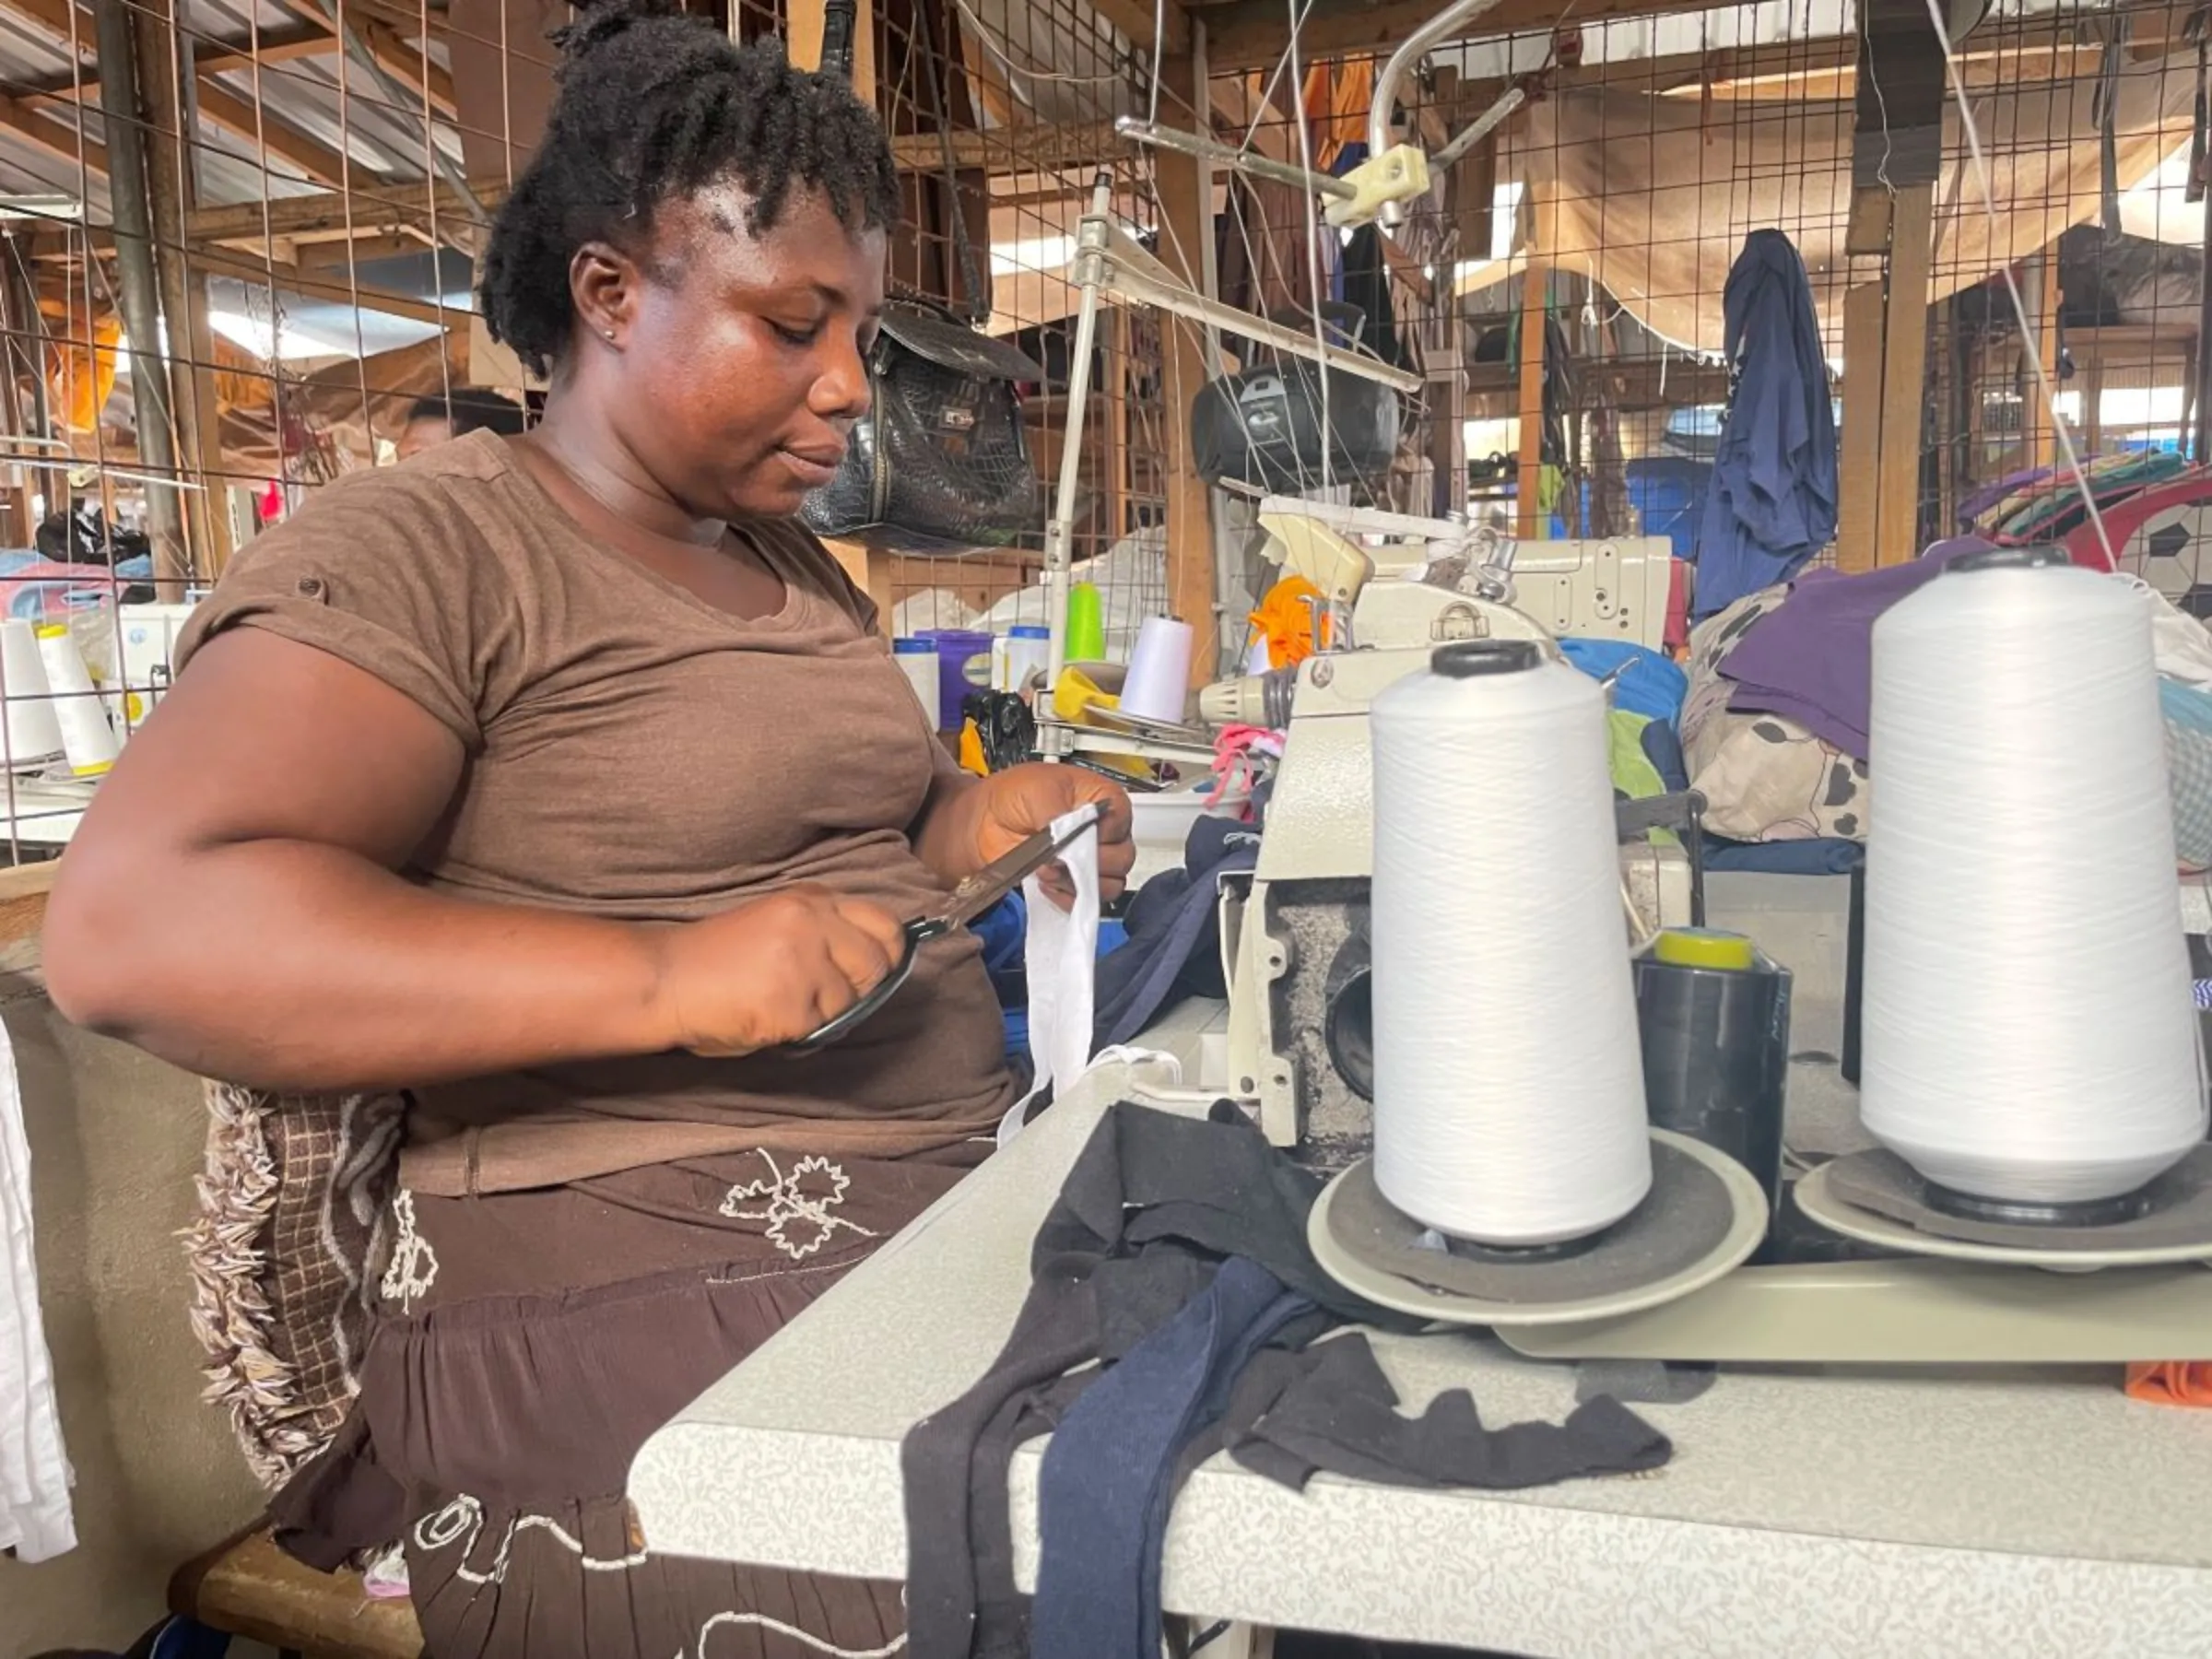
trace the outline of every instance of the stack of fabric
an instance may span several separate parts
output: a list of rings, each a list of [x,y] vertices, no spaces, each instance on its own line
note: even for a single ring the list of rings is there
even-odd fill
[[[1320,1185],[1227,1104],[1202,1121],[1124,1103],[1109,1112],[1076,1164],[1032,1247],[1032,1288],[1004,1350],[968,1394],[915,1426],[901,1448],[909,1543],[908,1643],[914,1659],[1156,1659],[1161,1649],[1160,1567],[1168,1516],[1185,1475],[1217,1451],[1296,1490],[1318,1471],[1404,1486],[1507,1489],[1658,1467],[1672,1454],[1668,1440],[1610,1396],[1589,1398],[1562,1423],[1486,1428],[1465,1390],[1443,1394],[1418,1417],[1405,1416],[1364,1335],[1330,1333],[1347,1322],[1406,1329],[1407,1322],[1355,1298],[1323,1273],[1305,1244],[1307,1218]],[[1049,1432],[1039,1497],[1041,1551],[1034,1605],[1016,1591],[1006,1471],[1016,1446]]]

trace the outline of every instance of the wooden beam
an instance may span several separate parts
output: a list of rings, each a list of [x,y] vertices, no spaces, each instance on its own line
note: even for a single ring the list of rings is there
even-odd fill
[[[24,102],[13,98],[0,97],[0,127],[62,159],[74,171],[81,160],[93,175],[104,178],[109,171],[105,147],[85,136],[77,126],[47,118]]]
[[[196,103],[200,116],[212,124],[241,138],[270,157],[286,163],[313,182],[336,191],[346,189],[349,177],[376,178],[373,170],[356,164],[349,170],[347,160],[338,152],[279,119],[270,100],[256,105],[238,97],[211,76],[201,73],[196,85]]]
[[[295,265],[211,249],[194,248],[190,256],[194,267],[202,273],[225,275],[306,297],[449,327],[464,324],[472,313],[365,285],[311,275]]]
[[[953,170],[1037,172],[1098,165],[1137,157],[1137,147],[1116,133],[1111,121],[1061,125],[1035,125],[980,132],[958,129],[950,134]],[[937,172],[945,168],[938,134],[933,132],[893,135],[892,149],[900,171]]]
[[[1304,62],[1381,51],[1399,44],[1437,14],[1437,0],[1314,0],[1299,37]],[[1213,72],[1218,74],[1251,69],[1271,70],[1288,45],[1289,12],[1280,0],[1232,0],[1205,8]],[[1463,39],[1483,39],[1524,32],[1548,33],[1564,19],[1561,0],[1501,0],[1467,28]],[[2161,0],[2143,0],[2098,16],[2127,18],[2133,41],[2179,40],[2188,10]],[[1599,19],[1680,13],[1683,0],[1583,0],[1571,7],[1571,21],[1583,26]],[[2049,21],[2052,41],[2064,42],[2059,31],[2077,25],[2080,14],[2069,9]],[[1583,72],[1606,76],[1609,86],[1639,66],[1615,64]],[[1797,44],[1776,50],[1806,53],[1808,45]],[[2044,38],[2039,28],[2025,38],[2031,41]],[[2018,38],[2007,31],[2007,44]]]
[[[1437,15],[1437,0],[1315,0],[1299,36],[1301,58],[1307,63],[1371,53],[1395,46]],[[1230,0],[1230,4],[1207,8],[1206,16],[1214,72],[1272,68],[1282,56],[1288,42],[1289,8],[1277,0]],[[1468,28],[1468,39],[1554,29],[1561,15],[1560,0],[1502,0]],[[1679,0],[1584,0],[1572,13],[1580,25],[1608,17],[1646,15],[1680,9]]]
[[[339,47],[326,30],[305,24],[261,31],[257,52],[253,39],[203,40],[194,42],[194,65],[201,73],[251,72],[258,60],[262,67],[333,54]],[[65,94],[96,102],[99,84],[95,70],[78,69],[53,74],[20,83],[19,94]],[[88,38],[82,31],[88,28],[88,21],[80,23],[80,39],[87,39],[86,53],[91,52]],[[58,38],[54,44],[65,51],[65,43]]]
[[[2054,395],[2060,383],[2060,361],[2062,295],[2056,243],[2031,262],[2037,338],[2026,344],[2036,355]],[[2035,435],[2030,465],[2056,467],[2061,454],[2054,415],[2045,409],[2034,375],[2024,376],[2022,436]],[[2212,202],[2207,205],[2207,227],[2212,229]],[[2212,289],[2206,289],[2205,300],[2212,302]],[[2206,246],[2212,250],[2212,236],[2208,236]]]
[[[1531,258],[1524,270],[1521,315],[1518,415],[1519,436],[1516,480],[1516,536],[1530,542],[1547,536],[1547,521],[1540,507],[1547,321],[1549,276],[1547,268]]]
[[[41,929],[49,894],[59,873],[59,859],[0,869],[0,944],[13,945],[36,937]]]
[[[359,239],[299,245],[292,262],[303,272],[346,271],[369,262],[425,253],[427,244],[421,237],[403,232]]]
[[[203,582],[220,576],[234,550],[224,483],[227,478],[206,278],[192,266],[183,241],[183,219],[197,193],[185,105],[186,76],[194,73],[189,42],[177,30],[182,0],[138,0],[133,17],[138,84],[144,107],[148,203],[154,236],[153,253],[162,312],[172,357],[181,343],[183,360],[171,360],[172,416],[180,459],[198,489],[183,493],[182,501],[191,569]]]
[[[430,61],[420,48],[390,24],[372,20],[359,29],[364,43],[376,62],[402,87],[419,100],[426,100],[434,113],[451,119],[456,112],[455,89],[451,73]]]
[[[1881,283],[1868,282],[1847,288],[1843,302],[1843,358],[1842,416],[1840,441],[1838,564],[1847,574],[1872,571],[1877,565],[1882,419],[1884,303]]]
[[[73,24],[70,0],[0,0],[0,9],[46,31],[58,50],[67,55],[73,45],[77,54],[87,57],[94,56],[93,24],[88,6],[76,12]]]
[[[341,48],[326,29],[308,22],[264,30],[255,38],[197,41],[194,49],[194,66],[201,74],[252,73],[257,63],[265,70],[268,65],[332,55]]]
[[[1179,0],[1164,0],[1164,36],[1155,41],[1156,6],[1151,0],[1087,0],[1090,10],[1111,25],[1137,50],[1150,53],[1157,47],[1161,57],[1188,54],[1191,41],[1190,20]]]
[[[1905,562],[1918,557],[1923,419],[1926,392],[1926,353],[1934,186],[1923,184],[1899,190],[1894,198],[1884,338],[1879,504],[1877,521],[1876,561],[1882,566]]]
[[[458,226],[469,223],[468,211],[458,194],[446,184],[380,182],[370,188],[357,187],[350,193],[321,193],[197,210],[187,218],[188,239],[195,244],[261,242],[266,238],[337,238],[382,235],[416,226],[429,227],[434,213],[441,225]],[[488,210],[495,208],[505,199],[509,184],[503,180],[474,180],[470,188]]]
[[[1020,105],[1005,68],[971,27],[962,27],[956,21],[968,88],[977,106],[999,126],[1015,126],[1035,118],[1026,106]]]
[[[1169,612],[1190,625],[1194,635],[1190,683],[1194,688],[1212,681],[1219,654],[1222,620],[1218,615],[1211,489],[1198,475],[1192,451],[1190,411],[1194,398],[1208,382],[1206,341],[1196,324],[1163,314],[1159,319],[1164,385],[1165,522]],[[1173,152],[1160,151],[1154,161],[1157,199],[1166,243],[1196,253],[1211,246],[1213,229],[1211,165]],[[1198,32],[1195,58],[1170,59],[1161,65],[1166,90],[1192,112],[1199,132],[1210,128],[1209,80],[1204,32]],[[1082,411],[1070,411],[1070,426],[1083,418]],[[1200,272],[1186,274],[1203,288]]]

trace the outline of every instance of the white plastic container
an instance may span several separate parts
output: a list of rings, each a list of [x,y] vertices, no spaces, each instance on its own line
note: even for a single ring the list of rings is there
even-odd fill
[[[940,705],[940,675],[938,654],[934,641],[924,639],[902,638],[894,640],[892,646],[894,657],[924,711],[933,729],[937,725]]]
[[[1040,679],[1049,667],[1050,630],[1042,626],[1019,625],[994,640],[992,651],[992,689],[1021,695],[1030,689],[1032,681]]]

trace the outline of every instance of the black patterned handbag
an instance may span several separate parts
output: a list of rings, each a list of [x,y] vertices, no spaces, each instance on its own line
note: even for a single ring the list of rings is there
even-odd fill
[[[888,301],[867,365],[872,394],[871,411],[855,426],[837,477],[805,500],[800,516],[819,535],[848,535],[865,531],[877,545],[915,549],[1007,546],[1042,532],[1045,500],[1026,439],[1019,387],[1044,382],[1046,371],[1016,348],[982,332],[986,314],[963,317],[941,302],[903,294]],[[984,294],[959,199],[947,123],[940,107],[935,112],[950,206],[950,226],[968,296]],[[826,72],[851,73],[852,0],[831,0],[826,22],[822,66]],[[938,91],[933,41],[922,31],[923,75],[935,104]]]
[[[855,425],[837,477],[806,499],[801,516],[817,534],[840,536],[870,530],[885,545],[1006,546],[1042,530],[1044,498],[1027,440],[1020,402],[1021,384],[1042,382],[1046,371],[1020,351],[979,331],[937,302],[902,296],[888,302],[867,365],[873,395],[871,412]]]

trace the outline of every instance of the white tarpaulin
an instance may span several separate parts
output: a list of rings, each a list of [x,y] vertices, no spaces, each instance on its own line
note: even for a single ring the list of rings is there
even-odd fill
[[[1852,109],[1846,104],[1722,103],[1590,88],[1570,91],[1534,105],[1503,141],[1500,178],[1525,180],[1534,253],[1556,267],[1587,274],[1651,330],[1687,347],[1715,352],[1723,347],[1722,297],[1727,273],[1749,230],[1771,227],[1788,233],[1805,260],[1827,328],[1840,340],[1843,241],[1851,198]],[[2057,85],[1976,93],[1971,106],[1989,161],[1996,215],[1994,229],[1966,152],[1955,105],[1946,111],[1946,171],[1937,184],[1931,299],[1941,299],[2044,249],[2066,229],[2098,217],[2100,196],[2100,143],[2091,112],[2093,77]],[[2194,81],[2193,60],[2133,65],[2121,80],[2115,124],[2119,187],[2124,191],[2152,175],[2164,157],[2187,141]],[[1482,286],[1491,273],[1477,269],[1464,286]]]

